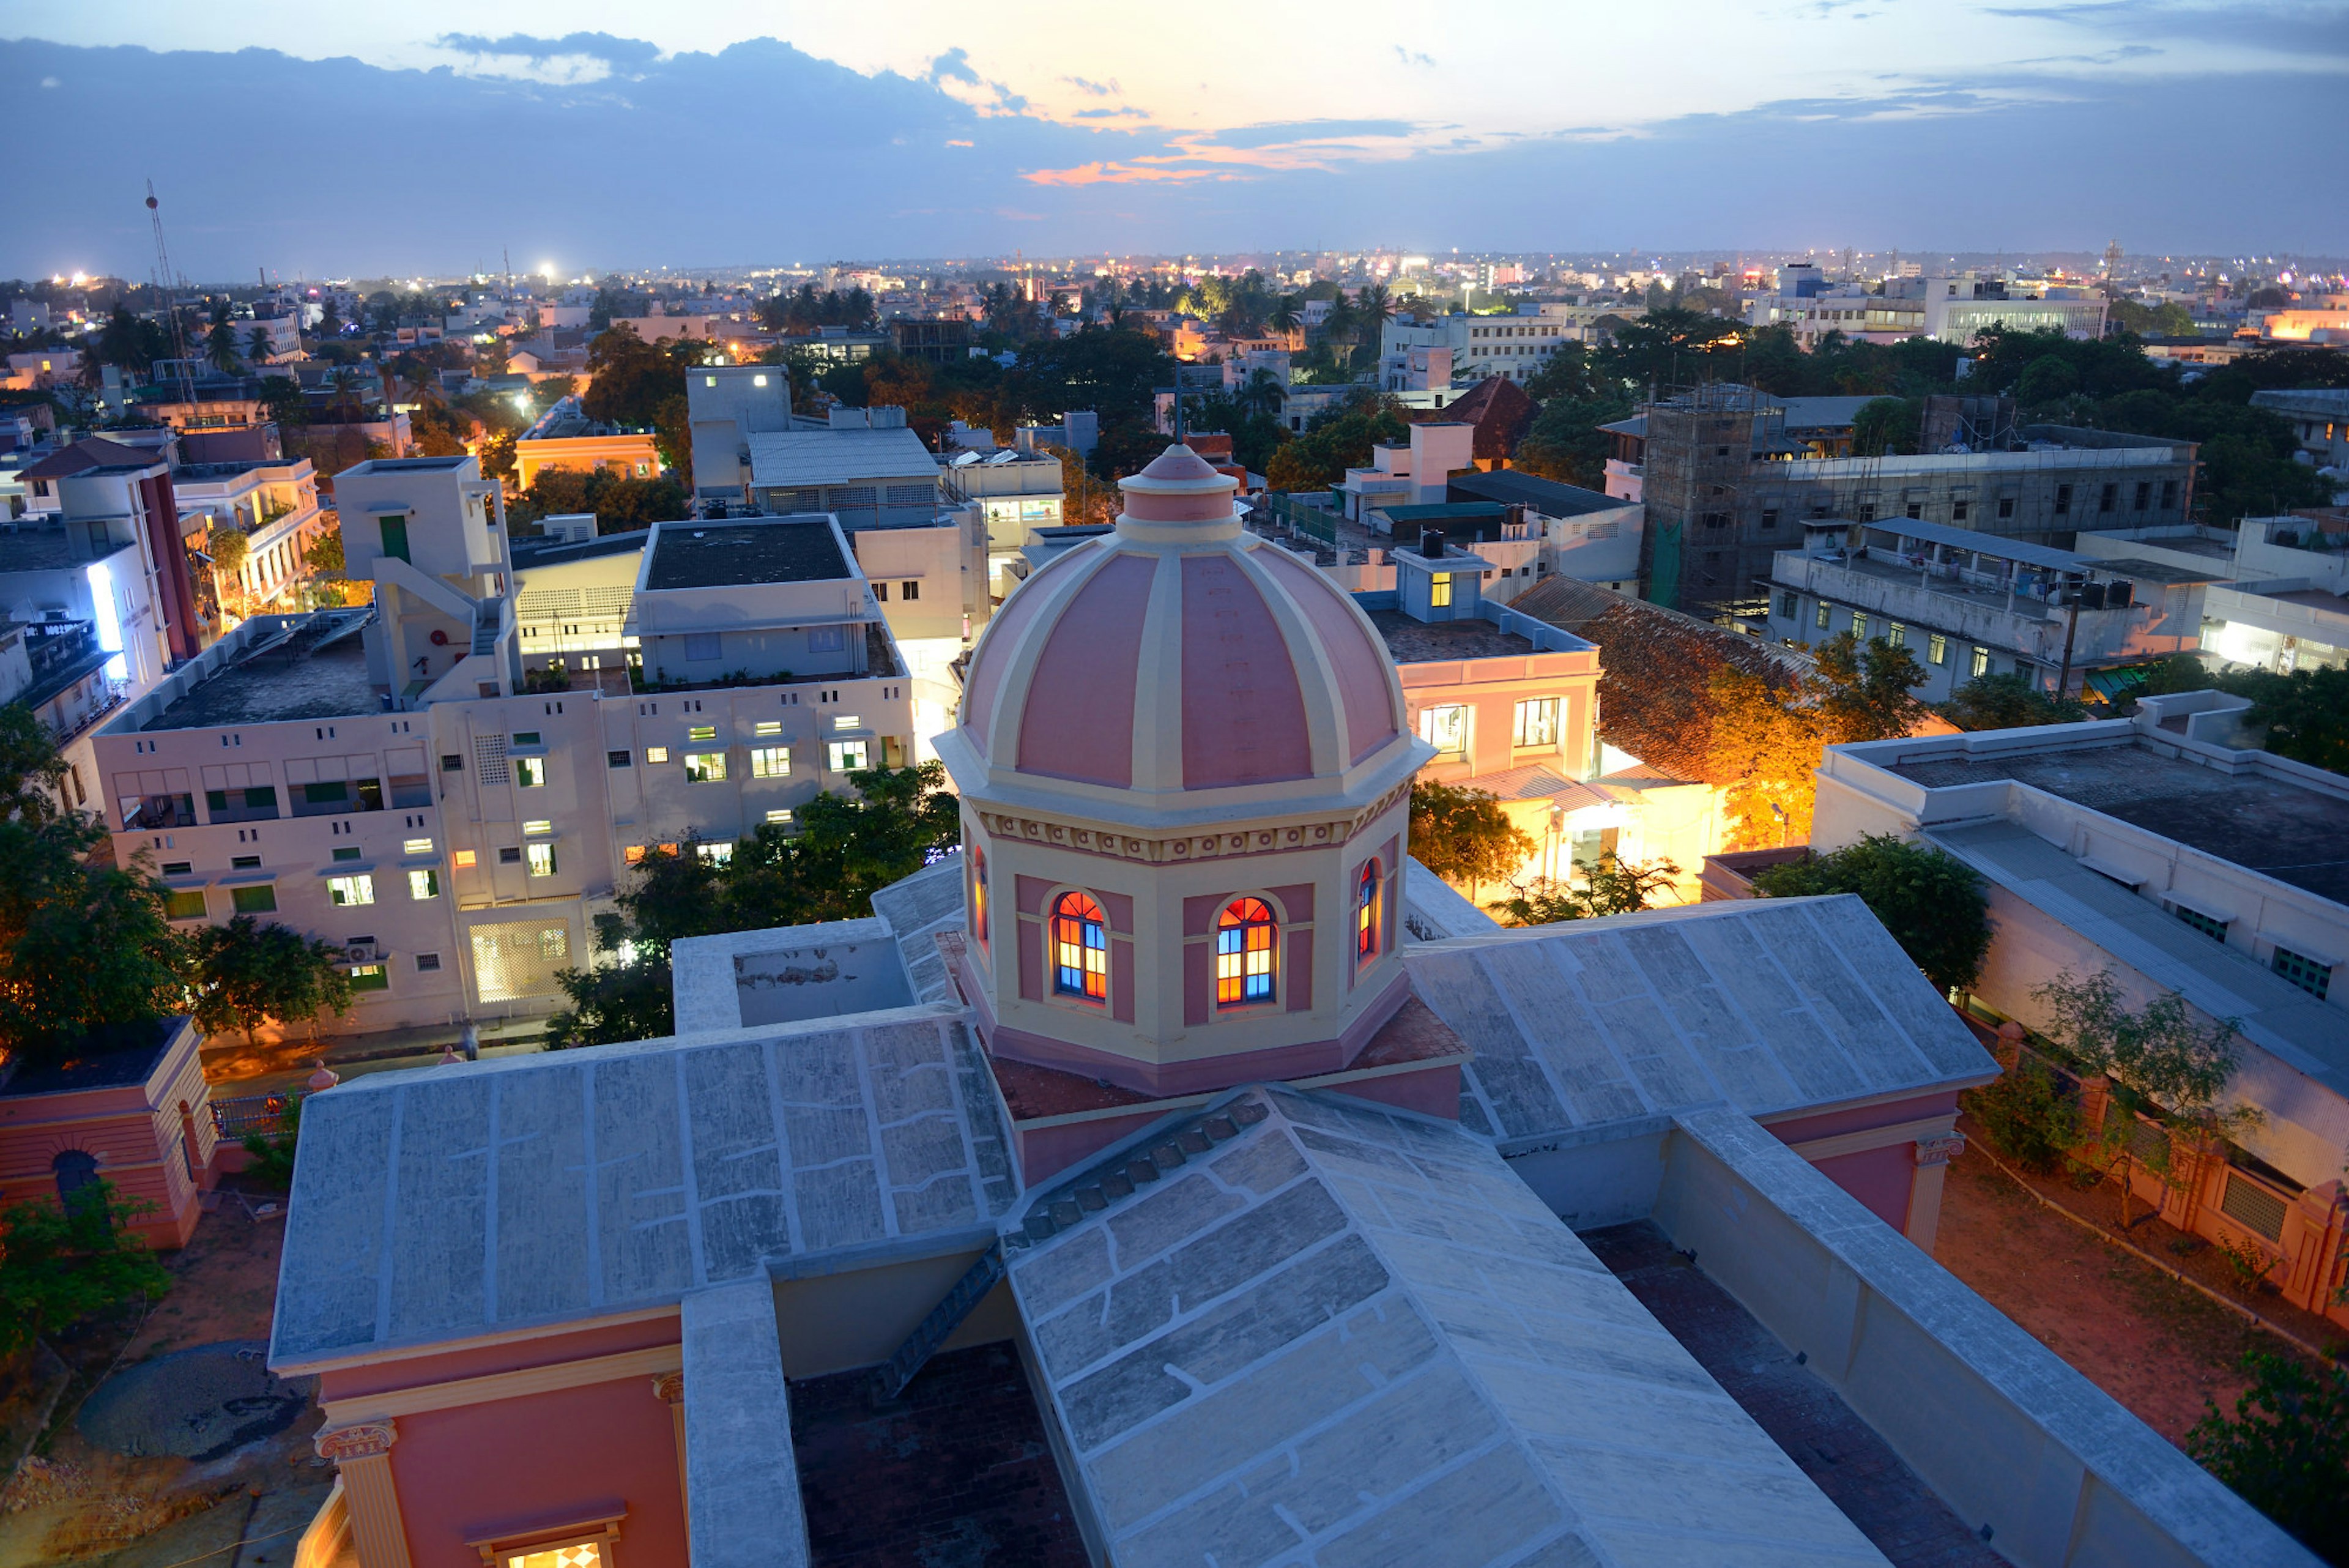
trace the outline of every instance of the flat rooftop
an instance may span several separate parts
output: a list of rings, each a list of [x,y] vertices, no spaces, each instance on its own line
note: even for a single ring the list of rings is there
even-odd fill
[[[1419,622],[1400,610],[1380,609],[1368,612],[1397,663],[1434,662],[1495,657],[1522,657],[1537,651],[1531,640],[1480,618],[1439,622]]]
[[[13,533],[0,533],[0,574],[62,569],[87,563],[87,557],[78,555],[63,526],[41,526]]]
[[[651,590],[711,587],[843,579],[853,574],[828,521],[814,520],[661,526],[653,545],[644,587]]]
[[[360,616],[331,626],[307,625],[287,639],[268,643],[202,681],[140,729],[149,732],[205,728],[233,724],[364,716],[384,711],[381,695],[368,675],[363,644],[355,633]]]
[[[2230,774],[2132,742],[2101,747],[2056,750],[1991,759],[1967,758],[1902,763],[1889,770],[1929,789],[2004,780],[2025,784],[2342,904],[2349,906],[2349,801],[2272,777]]]

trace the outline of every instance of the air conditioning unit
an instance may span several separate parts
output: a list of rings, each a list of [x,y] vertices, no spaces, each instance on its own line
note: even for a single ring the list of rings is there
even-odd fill
[[[383,955],[380,949],[370,941],[351,943],[345,948],[344,954],[346,961],[354,963],[367,963],[380,961]]]

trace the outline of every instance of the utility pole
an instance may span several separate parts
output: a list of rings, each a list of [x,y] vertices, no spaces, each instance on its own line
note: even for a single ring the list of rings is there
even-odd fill
[[[2067,690],[2082,593],[2081,586],[2074,585],[2067,588],[2065,596],[2068,602],[2066,635],[2055,695],[2059,701],[2064,699]]]
[[[159,202],[150,179],[147,182],[146,206],[150,212],[156,255],[156,285],[162,296],[171,329],[183,401],[193,410],[192,381],[188,367],[184,328],[177,309],[173,270],[168,254]]]

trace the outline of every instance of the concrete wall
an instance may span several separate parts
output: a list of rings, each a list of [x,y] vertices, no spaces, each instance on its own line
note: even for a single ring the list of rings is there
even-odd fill
[[[1991,1545],[2021,1568],[2180,1568],[2189,1564],[2297,1568],[2317,1560],[2161,1438],[1749,1119],[1723,1110],[1678,1117],[1653,1218],[1680,1248],[1824,1379]]]

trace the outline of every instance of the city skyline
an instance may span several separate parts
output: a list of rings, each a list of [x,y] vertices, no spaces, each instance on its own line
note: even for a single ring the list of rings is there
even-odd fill
[[[1831,3],[1767,13],[1685,10],[1667,43],[1590,6],[1496,13],[1471,33],[1373,7],[1335,28],[1310,13],[1197,9],[1163,29],[1015,12],[983,31],[947,7],[905,6],[885,28],[809,8],[674,7],[656,20],[605,6],[503,6],[494,26],[446,5],[409,6],[393,26],[247,5],[196,19],[130,5],[20,5],[0,72],[20,105],[107,103],[54,150],[46,220],[0,240],[0,272],[146,271],[145,179],[164,193],[179,269],[194,276],[448,275],[483,265],[675,269],[866,256],[1444,247],[1529,251],[1888,248],[2166,252],[2349,253],[2349,218],[2311,196],[2288,146],[2344,130],[2349,10],[2336,5],[1861,7]],[[226,148],[188,124],[229,104],[268,105],[275,130]],[[314,207],[270,194],[287,182],[326,197]],[[375,211],[337,218],[337,182]]]

